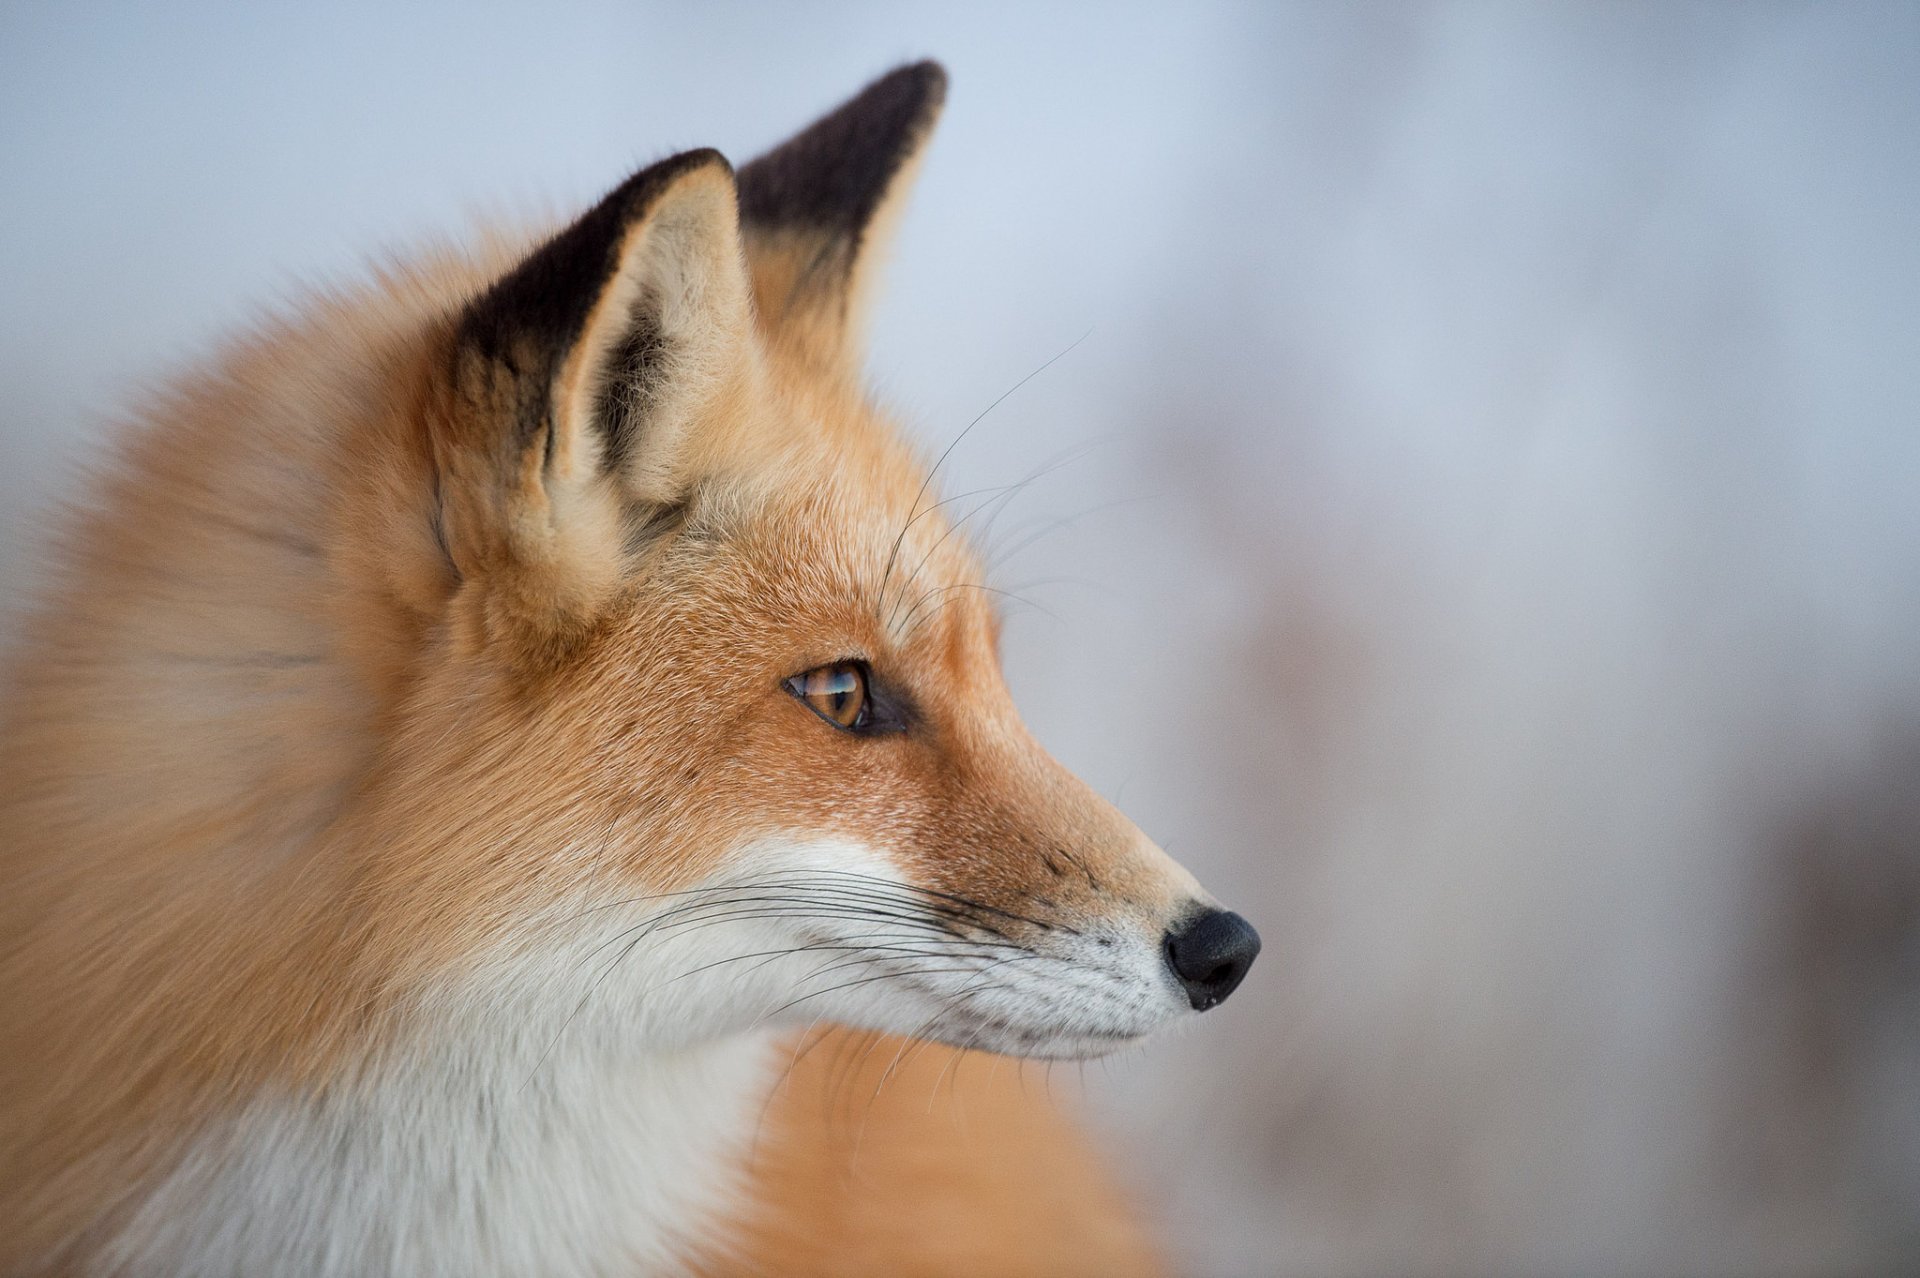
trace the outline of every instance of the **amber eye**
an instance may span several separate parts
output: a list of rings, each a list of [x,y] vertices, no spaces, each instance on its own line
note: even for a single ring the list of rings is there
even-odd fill
[[[849,661],[818,667],[787,679],[785,685],[789,691],[827,721],[840,728],[856,731],[866,726],[870,707],[867,671],[862,663]]]

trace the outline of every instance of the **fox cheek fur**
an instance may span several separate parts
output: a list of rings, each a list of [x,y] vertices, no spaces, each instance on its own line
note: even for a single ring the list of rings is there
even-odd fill
[[[0,1269],[152,1272],[598,1272],[617,1262],[669,1268],[755,1236],[781,1181],[745,1171],[746,1136],[769,1103],[776,1040],[821,1021],[1031,1057],[1110,1051],[1230,994],[1259,947],[1250,929],[1031,741],[1000,682],[991,594],[924,465],[859,389],[860,325],[877,243],[897,215],[945,94],[940,69],[903,67],[738,174],[716,151],[689,151],[641,170],[567,228],[529,250],[430,255],[248,341],[152,412],[92,510],[20,655],[1,791]],[[1117,1226],[1079,1251],[1134,1268],[1138,1240]],[[824,670],[844,723],[809,700],[799,677]],[[802,1273],[806,1242],[786,1233],[774,1266]]]

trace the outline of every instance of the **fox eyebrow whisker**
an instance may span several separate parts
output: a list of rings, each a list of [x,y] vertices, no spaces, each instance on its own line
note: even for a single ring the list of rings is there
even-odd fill
[[[903,578],[887,616],[888,629],[895,628],[899,609],[908,591],[919,578],[927,564],[943,545],[970,521],[984,511],[997,505],[1003,506],[1039,476],[1035,475],[1011,484],[992,489],[975,490],[975,494],[984,492],[991,494],[970,508],[957,519],[949,521],[947,526],[933,542],[908,574]],[[944,503],[936,503],[920,513],[908,525],[931,513]]]
[[[945,607],[953,591],[971,589],[1014,601],[1056,620],[1061,620],[1057,614],[1010,588],[1001,588],[975,582],[954,582],[932,589],[923,595],[903,623],[902,642],[908,639]],[[916,621],[913,617],[927,600],[937,596],[941,601]],[[1030,584],[1050,584],[1044,581]]]
[[[988,495],[945,529],[902,582],[888,611],[887,624],[889,629],[904,628],[919,606],[918,601],[905,620],[895,621],[908,591],[937,551],[965,525],[985,511],[989,515],[980,529],[979,540],[984,543],[997,521],[1018,497],[1040,480],[1079,459],[1092,449],[1090,444],[1081,444],[1065,450],[1042,462],[1021,478],[1009,484],[975,490],[958,496]],[[909,521],[908,526],[942,506],[959,498],[953,497],[933,504]],[[913,631],[908,630],[899,637],[904,641]]]
[[[993,400],[948,443],[924,477],[911,505],[908,518],[894,540],[879,587],[875,610],[884,605],[885,592],[906,535],[919,512],[921,500],[958,445],[999,405],[1031,381],[1074,350],[1091,336],[1094,330],[1090,326],[1081,336],[1027,374]]]
[[[1113,510],[1144,504],[1155,499],[1154,494],[1142,494],[1097,502],[1066,515],[1027,524],[1010,531],[1009,536],[1019,538],[1007,545],[990,548],[987,568],[990,572],[996,570],[1036,543],[1087,518]]]

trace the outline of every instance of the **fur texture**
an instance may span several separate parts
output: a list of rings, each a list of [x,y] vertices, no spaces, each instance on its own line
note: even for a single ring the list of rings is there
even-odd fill
[[[965,1051],[1080,1058],[1132,1042],[1191,1010],[1163,958],[1163,936],[1206,900],[1188,876],[1034,744],[997,673],[997,622],[960,523],[921,463],[858,389],[857,325],[871,248],[893,216],[944,94],[944,75],[925,63],[896,72],[739,178],[716,152],[692,152],[652,165],[551,239],[425,256],[259,333],[149,407],[84,516],[14,668],[0,797],[0,1267],[9,1272],[160,1273],[1129,1272],[1152,1266],[1131,1216],[1047,1106]],[[869,736],[835,729],[787,691],[789,675],[854,660],[906,711],[906,731]],[[912,1077],[911,1105],[884,1098]]]

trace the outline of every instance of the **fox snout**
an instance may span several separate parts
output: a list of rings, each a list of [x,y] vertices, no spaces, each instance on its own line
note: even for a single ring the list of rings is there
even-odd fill
[[[913,1030],[959,1043],[1030,1055],[1092,1056],[1138,1040],[1178,1018],[1217,1007],[1242,983],[1260,950],[1260,936],[1247,920],[1217,903],[1187,870],[1034,741],[1014,717],[1001,689],[983,677],[967,701],[980,718],[932,737],[943,783],[928,787],[920,817],[875,848],[907,889],[969,913],[967,943],[981,947],[966,978],[944,993],[948,1012]]]

